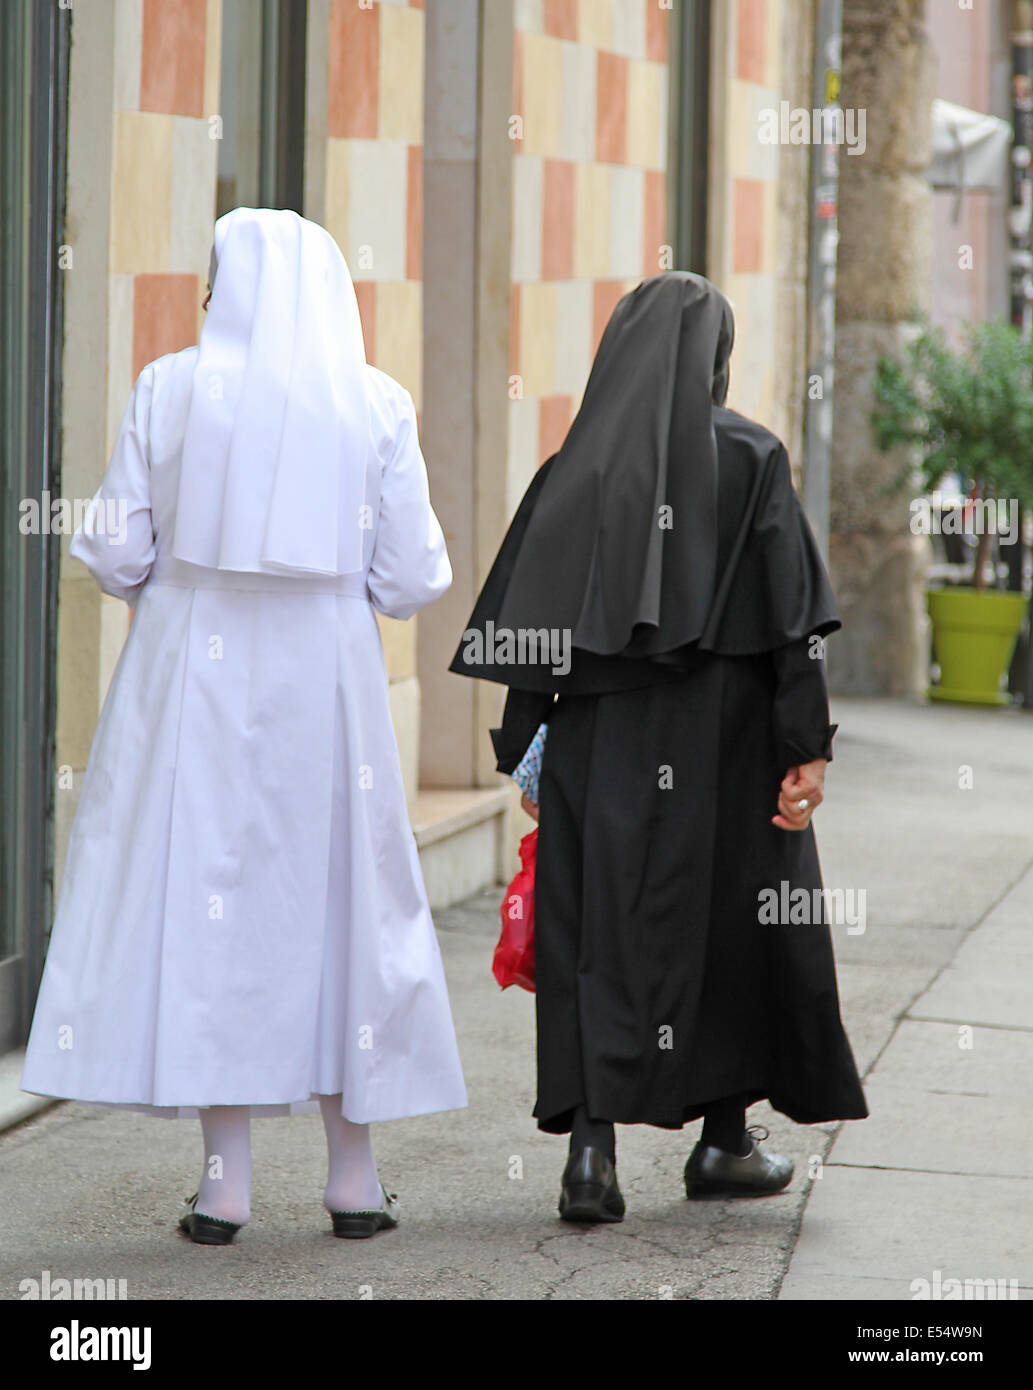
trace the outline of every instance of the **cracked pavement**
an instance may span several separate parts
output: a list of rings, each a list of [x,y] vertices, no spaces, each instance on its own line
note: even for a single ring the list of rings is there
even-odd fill
[[[379,1125],[373,1140],[383,1182],[400,1197],[401,1225],[368,1241],[335,1241],[321,1203],[326,1154],[318,1115],[254,1121],[252,1220],[229,1248],[195,1246],[175,1230],[182,1200],[194,1191],[202,1157],[199,1125],[61,1103],[0,1135],[0,1299],[17,1299],[22,1278],[125,1278],[130,1299],[776,1299],[798,1240],[811,1187],[839,1182],[849,1168],[823,1165],[838,1126],[799,1127],[760,1104],[748,1116],[771,1129],[770,1147],[795,1159],[797,1175],[786,1193],[748,1201],[686,1201],[681,1170],[700,1129],[695,1123],[680,1133],[636,1127],[618,1129],[618,1173],[628,1208],[624,1223],[595,1227],[566,1225],[555,1212],[567,1140],[539,1134],[530,1115],[534,1099],[533,999],[521,990],[499,991],[490,973],[501,889],[494,889],[436,916],[470,1097],[468,1110]],[[868,925],[863,935],[834,928],[844,1017],[863,1074],[886,1048],[901,1016],[953,958],[965,936],[1033,860],[1033,742],[1027,715],[880,701],[836,700],[832,716],[842,725],[817,830],[826,884],[868,889]],[[974,790],[957,790],[958,764],[975,767]]]

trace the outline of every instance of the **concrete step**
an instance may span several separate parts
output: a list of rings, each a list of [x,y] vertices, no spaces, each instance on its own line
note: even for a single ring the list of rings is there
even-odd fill
[[[485,789],[419,789],[411,817],[430,906],[435,911],[453,905],[494,884],[508,882],[519,866],[517,829],[511,827],[519,804],[519,791],[513,784]]]

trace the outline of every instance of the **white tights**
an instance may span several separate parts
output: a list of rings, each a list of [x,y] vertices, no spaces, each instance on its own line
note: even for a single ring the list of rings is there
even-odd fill
[[[250,1219],[251,1162],[250,1149],[250,1112],[248,1106],[219,1106],[200,1109],[205,1160],[195,1211],[243,1226]],[[341,1113],[342,1094],[319,1096],[328,1150],[328,1177],[323,1199],[328,1211],[379,1209],[382,1200],[378,1176],[371,1148],[369,1125],[349,1122]]]
[[[328,1150],[328,1176],[323,1202],[330,1211],[371,1210],[381,1207],[382,1199],[377,1170],[372,1151],[368,1124],[354,1124],[341,1115],[342,1095],[338,1094],[330,1096],[320,1096],[320,1103]]]
[[[250,1214],[251,1163],[250,1146],[250,1112],[248,1106],[218,1106],[199,1110],[204,1147],[204,1165],[195,1211],[203,1214],[242,1225],[248,1222]]]

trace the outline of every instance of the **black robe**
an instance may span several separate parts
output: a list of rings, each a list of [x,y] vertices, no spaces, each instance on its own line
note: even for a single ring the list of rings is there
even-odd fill
[[[541,721],[549,724],[541,775],[535,919],[538,1045],[537,1124],[549,1132],[566,1132],[580,1102],[598,1119],[676,1127],[700,1115],[709,1103],[733,1096],[762,1099],[802,1124],[863,1117],[869,1113],[840,1016],[830,929],[826,919],[814,832],[785,832],[770,824],[787,768],[832,754],[823,664],[811,640],[840,626],[823,567],[792,485],[784,448],[768,430],[716,406],[713,413],[719,463],[717,591],[701,638],[652,660],[575,650],[569,675],[557,675],[546,666],[517,668],[470,660],[469,635],[496,617],[551,460],[538,471],[514,518],[450,669],[510,685],[502,726],[491,731],[500,772],[515,769]],[[770,888],[783,900],[802,888],[816,910],[810,923],[763,921],[759,895]]]

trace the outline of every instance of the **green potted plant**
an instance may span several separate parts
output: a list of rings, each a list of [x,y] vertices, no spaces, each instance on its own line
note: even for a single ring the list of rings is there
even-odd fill
[[[872,420],[876,441],[883,450],[906,445],[916,457],[923,493],[938,496],[940,486],[951,474],[960,479],[968,501],[955,527],[977,537],[971,584],[932,588],[927,598],[941,683],[929,691],[932,698],[982,704],[1009,703],[1001,688],[1022,625],[1026,604],[1023,594],[987,585],[987,563],[1002,514],[1018,518],[1020,506],[1033,506],[1033,348],[1012,325],[990,322],[965,328],[963,346],[954,349],[939,329],[926,328],[909,346],[903,360],[885,356],[877,365],[875,385],[876,408]],[[901,487],[914,479],[914,465],[902,472]],[[928,497],[918,500],[929,509]]]

